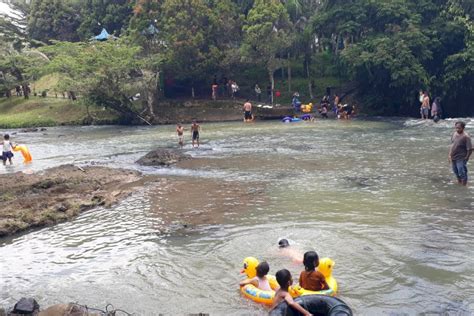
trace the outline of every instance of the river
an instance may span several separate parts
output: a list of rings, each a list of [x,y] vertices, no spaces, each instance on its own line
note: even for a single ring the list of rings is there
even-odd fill
[[[103,309],[107,303],[139,315],[180,315],[203,312],[213,315],[265,315],[266,309],[243,298],[238,291],[239,271],[245,256],[254,256],[270,263],[270,275],[282,268],[289,268],[296,280],[303,267],[282,256],[277,247],[278,238],[288,238],[296,251],[316,250],[321,257],[330,257],[335,261],[334,276],[339,282],[339,297],[351,306],[356,315],[474,315],[474,184],[466,188],[456,185],[446,157],[455,120],[444,120],[437,124],[430,121],[399,119],[368,120],[303,122],[286,124],[277,122],[203,124],[201,134],[202,146],[198,149],[191,148],[188,137],[184,151],[198,158],[179,167],[161,168],[140,167],[133,162],[153,148],[176,146],[175,126],[139,127],[57,127],[38,133],[19,133],[12,136],[14,142],[27,143],[35,160],[32,165],[0,168],[1,173],[38,171],[65,163],[92,164],[135,169],[164,178],[159,185],[146,187],[110,209],[100,208],[83,213],[73,221],[0,240],[0,305],[9,306],[23,296],[34,296],[43,306],[72,301]],[[474,133],[474,119],[466,119],[468,132]]]

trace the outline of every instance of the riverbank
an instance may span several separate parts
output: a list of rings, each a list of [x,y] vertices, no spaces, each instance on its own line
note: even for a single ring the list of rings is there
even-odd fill
[[[89,116],[86,107],[81,100],[74,102],[67,99],[50,97],[45,98],[32,96],[27,101],[22,97],[15,97],[0,99],[0,128],[20,128],[67,125],[112,125],[121,123],[118,114],[104,108],[93,106],[89,106]],[[195,120],[202,122],[218,122],[239,121],[243,119],[242,105],[246,101],[242,99],[205,100],[179,99],[174,100],[166,99],[161,101],[155,110],[156,117],[152,120],[152,124],[162,124],[189,123]],[[262,102],[252,101],[254,105],[254,114],[257,119],[276,119],[293,114],[293,108],[279,105],[271,107]],[[137,125],[145,122],[137,120]]]
[[[38,127],[68,125],[87,125],[91,123],[91,119],[87,113],[87,107],[80,101],[74,102],[68,99],[50,97],[44,98],[31,96],[28,100],[21,97],[0,98],[0,128],[15,128]],[[114,113],[105,109],[94,106],[90,106],[89,111],[96,124],[113,124],[118,122],[118,116]]]
[[[0,237],[14,234],[31,228],[47,226],[68,220],[87,210],[97,206],[108,206],[122,199],[146,183],[153,180],[148,177],[144,177],[139,173],[134,171],[101,167],[80,167],[72,165],[64,165],[34,174],[27,174],[20,172],[0,176]]]

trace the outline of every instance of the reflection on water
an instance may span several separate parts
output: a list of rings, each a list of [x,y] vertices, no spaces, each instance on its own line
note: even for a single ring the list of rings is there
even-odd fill
[[[270,261],[271,274],[286,266],[296,277],[302,268],[279,254],[276,244],[280,237],[289,238],[300,251],[316,249],[321,256],[329,256],[337,262],[333,273],[339,282],[340,296],[360,315],[403,315],[424,314],[469,315],[474,313],[474,251],[471,245],[474,239],[474,186],[463,188],[454,184],[447,158],[447,150],[454,120],[438,123],[415,120],[346,121],[318,121],[314,123],[284,124],[269,122],[245,125],[241,123],[203,124],[202,148],[193,150],[188,142],[184,150],[197,158],[174,167],[157,169],[136,166],[133,162],[152,148],[176,146],[174,126],[132,128],[120,127],[54,128],[42,134],[16,134],[14,140],[29,146],[35,160],[30,167],[17,165],[9,169],[0,169],[2,173],[28,169],[34,171],[69,162],[103,164],[113,167],[134,168],[148,174],[157,174],[165,178],[110,209],[98,209],[83,214],[73,221],[0,241],[0,304],[8,305],[23,296],[35,296],[43,306],[60,302],[77,301],[90,306],[103,307],[109,303],[140,315],[155,315],[160,312],[168,315],[207,311],[213,315],[264,315],[266,310],[242,298],[236,285],[240,278],[238,274],[243,258],[250,255]],[[469,119],[468,129],[474,128],[474,121]]]

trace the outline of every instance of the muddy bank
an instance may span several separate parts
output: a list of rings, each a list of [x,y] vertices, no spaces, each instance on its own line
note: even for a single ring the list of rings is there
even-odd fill
[[[80,213],[97,206],[108,206],[124,198],[139,187],[143,186],[146,182],[154,181],[150,178],[141,176],[138,172],[127,170],[114,169],[102,167],[80,167],[72,165],[64,165],[33,174],[26,174],[19,172],[14,174],[0,175],[0,237],[17,233],[35,227],[42,227],[65,221],[74,217]]]
[[[203,122],[214,122],[237,121],[243,120],[243,106],[245,99],[233,99],[228,100],[164,100],[155,111],[156,117],[152,120],[154,124],[191,123],[194,119]],[[250,101],[253,105],[253,114],[257,120],[274,119],[280,119],[286,116],[291,116],[295,114],[292,107],[286,106],[263,107],[264,102]]]

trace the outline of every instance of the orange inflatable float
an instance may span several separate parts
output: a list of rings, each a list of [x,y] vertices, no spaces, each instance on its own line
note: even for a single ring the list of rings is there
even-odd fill
[[[20,151],[24,159],[24,163],[29,163],[33,160],[32,159],[31,155],[26,145],[18,145],[14,147],[13,146],[13,151],[17,152]]]

